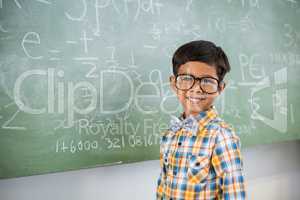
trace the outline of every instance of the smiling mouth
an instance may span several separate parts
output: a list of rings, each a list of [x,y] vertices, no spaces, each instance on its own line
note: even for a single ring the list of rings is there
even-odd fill
[[[198,103],[206,99],[206,97],[186,97],[186,99],[193,103]]]

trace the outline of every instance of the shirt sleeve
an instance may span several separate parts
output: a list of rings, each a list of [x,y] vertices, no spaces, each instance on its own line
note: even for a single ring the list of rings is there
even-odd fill
[[[243,173],[242,174],[243,163],[240,150],[240,141],[238,137],[234,133],[232,129],[226,128],[222,128],[216,138],[216,144],[213,152],[212,159],[212,164],[217,175],[220,179],[221,195],[220,199],[225,200],[242,200],[246,199],[245,183]]]
[[[162,167],[160,170],[161,170],[157,181],[156,194],[156,198],[157,200],[161,200],[162,198],[163,189],[162,176],[162,169],[163,171]],[[160,155],[160,163],[162,162],[162,158],[163,160],[161,153]]]
[[[164,149],[166,137],[163,134],[160,139],[160,161],[159,159],[160,167],[160,173],[157,181],[156,194],[156,198],[157,200],[161,200],[163,196],[163,177],[164,163],[163,159],[164,159],[163,155],[164,153]]]
[[[162,199],[162,195],[163,189],[162,183],[161,180],[162,182],[162,177],[161,172],[157,181],[156,197],[157,200],[161,200]]]

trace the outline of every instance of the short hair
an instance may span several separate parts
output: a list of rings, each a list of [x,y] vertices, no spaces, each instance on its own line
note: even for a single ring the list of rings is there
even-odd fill
[[[220,82],[224,80],[223,79],[226,73],[230,71],[230,65],[227,57],[225,53],[222,49],[221,47],[215,45],[213,42],[201,40],[196,40],[198,41],[192,41],[181,46],[176,50],[172,58],[173,70],[174,75],[177,75],[179,67],[184,64],[190,61],[197,61],[202,62],[215,67]]]

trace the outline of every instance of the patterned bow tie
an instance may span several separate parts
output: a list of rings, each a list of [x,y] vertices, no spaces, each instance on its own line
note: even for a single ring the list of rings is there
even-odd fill
[[[175,133],[182,128],[190,132],[194,135],[196,135],[198,130],[198,123],[197,119],[196,119],[192,116],[187,117],[186,119],[180,120],[178,117],[171,115],[170,126],[170,130]]]

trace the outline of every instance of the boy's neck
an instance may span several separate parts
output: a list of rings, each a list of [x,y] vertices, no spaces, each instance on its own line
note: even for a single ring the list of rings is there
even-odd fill
[[[193,117],[197,117],[195,116],[199,115],[199,113],[208,111],[209,110],[214,107],[213,106],[212,104],[209,108],[205,109],[202,110],[197,113],[192,113],[188,114],[184,111],[182,115],[183,119],[186,119],[186,117],[192,115]]]

